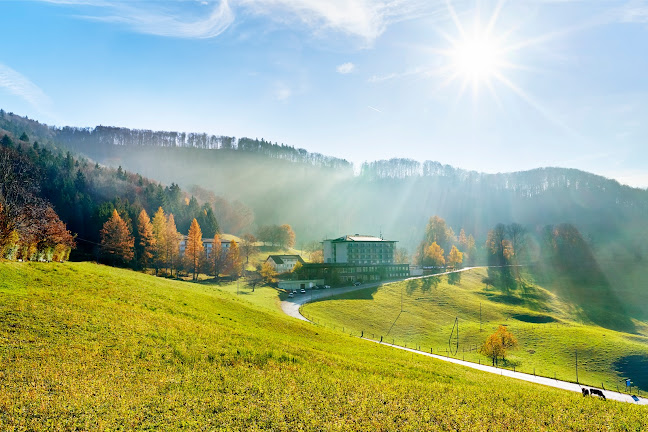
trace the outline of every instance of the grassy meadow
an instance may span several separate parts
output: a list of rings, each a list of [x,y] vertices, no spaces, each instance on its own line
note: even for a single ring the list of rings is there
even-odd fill
[[[486,269],[476,269],[459,274],[407,281],[355,292],[304,306],[301,313],[325,326],[333,327],[357,334],[364,330],[364,336],[413,347],[445,355],[452,349],[456,349],[456,333],[452,332],[456,317],[459,323],[458,352],[453,356],[475,362],[491,362],[476,350],[502,323],[518,338],[519,348],[511,352],[503,366],[525,372],[576,382],[576,355],[578,355],[578,382],[613,389],[624,389],[623,379],[630,377],[644,395],[648,390],[648,327],[646,323],[634,320],[635,333],[617,332],[583,321],[579,308],[537,285],[527,282],[515,291],[505,293],[482,282],[487,276]]]
[[[238,297],[232,284],[225,287],[170,280],[88,263],[44,264],[46,263],[0,263],[0,431],[89,430],[385,430],[626,430],[639,431],[648,429],[648,415],[644,407],[597,399],[487,374],[362,341],[334,330],[291,319],[272,309],[272,292],[260,290]],[[247,301],[257,294],[261,300]]]

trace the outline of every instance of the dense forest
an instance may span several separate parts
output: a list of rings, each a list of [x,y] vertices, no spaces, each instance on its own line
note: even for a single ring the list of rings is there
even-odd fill
[[[2,175],[0,182],[0,205],[7,220],[12,221],[14,225],[3,224],[4,240],[14,230],[21,235],[20,242],[34,249],[38,243],[52,243],[51,239],[30,240],[37,232],[47,232],[47,226],[39,228],[38,222],[44,224],[47,220],[52,227],[61,220],[76,237],[76,247],[72,253],[78,258],[96,256],[100,239],[100,229],[116,209],[132,233],[141,210],[154,214],[158,208],[174,215],[179,233],[186,234],[193,218],[199,222],[205,236],[211,238],[223,229],[241,229],[252,222],[253,216],[248,208],[237,202],[233,203],[198,187],[193,188],[194,196],[184,191],[175,182],[166,187],[160,183],[122,169],[103,166],[53,145],[51,141],[40,142],[31,138],[26,131],[17,136],[15,128],[5,128],[6,124],[0,124]],[[60,241],[68,247],[72,245],[71,237]],[[17,251],[18,257],[30,255]]]

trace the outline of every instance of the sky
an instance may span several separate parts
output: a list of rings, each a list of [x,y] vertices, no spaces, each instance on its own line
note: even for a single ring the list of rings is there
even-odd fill
[[[436,161],[465,169],[489,173],[518,171],[549,166],[576,168],[609,177],[632,186],[648,188],[648,0],[471,0],[165,0],[0,0],[0,40],[0,108],[53,125],[89,127],[106,125],[145,129],[181,131],[263,139],[347,159],[358,166],[363,162],[396,157]]]

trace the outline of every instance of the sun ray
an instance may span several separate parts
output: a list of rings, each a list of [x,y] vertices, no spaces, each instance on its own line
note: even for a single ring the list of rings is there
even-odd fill
[[[523,90],[504,75],[499,73],[495,74],[495,78],[506,86],[515,93],[529,105],[541,114],[546,119],[555,125],[561,128],[574,137],[583,140],[584,138],[577,132],[556,118],[545,108],[537,102]]]

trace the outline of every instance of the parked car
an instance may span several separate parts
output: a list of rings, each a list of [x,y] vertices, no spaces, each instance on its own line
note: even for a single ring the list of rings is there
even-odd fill
[[[292,297],[290,298],[294,297],[294,293],[292,292],[290,292],[288,296],[288,297]]]
[[[298,292],[297,289],[293,289],[292,293],[295,294],[299,293]]]
[[[307,291],[303,288],[299,291],[303,294],[307,293],[305,292]]]
[[[324,285],[325,290],[326,289],[330,289],[332,287],[329,285]]]
[[[356,281],[357,282],[354,282],[353,286],[357,286],[361,285],[361,283]]]

